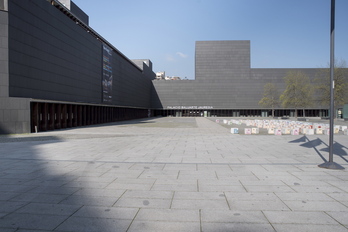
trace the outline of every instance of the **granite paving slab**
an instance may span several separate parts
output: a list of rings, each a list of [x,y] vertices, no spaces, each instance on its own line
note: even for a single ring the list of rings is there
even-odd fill
[[[335,136],[336,147],[334,161],[346,168],[343,170],[319,169],[318,165],[328,160],[328,135],[297,136],[251,135],[231,135],[228,125],[217,124],[214,118],[191,118],[157,117],[32,134],[0,136],[0,231],[11,232],[55,231],[60,232],[113,231],[215,231],[348,231],[348,142],[347,136],[340,134]]]

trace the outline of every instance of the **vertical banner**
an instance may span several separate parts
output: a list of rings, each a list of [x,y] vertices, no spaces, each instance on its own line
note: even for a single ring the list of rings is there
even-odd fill
[[[112,102],[112,85],[113,79],[111,62],[112,58],[112,50],[111,48],[104,44],[103,45],[103,67],[102,82],[103,98],[103,102]]]

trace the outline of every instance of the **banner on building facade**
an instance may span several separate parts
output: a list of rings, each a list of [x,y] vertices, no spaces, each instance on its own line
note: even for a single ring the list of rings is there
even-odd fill
[[[103,96],[103,102],[112,102],[112,88],[113,78],[111,61],[112,59],[112,49],[106,45],[104,43],[103,46],[103,62],[102,60],[103,66],[102,84]]]

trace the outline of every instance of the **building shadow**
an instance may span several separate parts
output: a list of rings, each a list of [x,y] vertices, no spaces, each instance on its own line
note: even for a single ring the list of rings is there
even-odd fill
[[[325,162],[327,162],[327,160],[321,152],[325,152],[329,153],[329,145],[325,142],[322,139],[318,138],[311,140],[305,135],[295,140],[290,141],[289,143],[301,143],[300,146],[314,149],[315,151],[321,159]],[[348,148],[345,146],[337,142],[334,142],[333,147],[333,154],[338,156],[348,163],[348,159],[344,156],[348,156],[347,151],[343,150],[345,149],[348,150]],[[319,146],[326,146],[323,148],[318,149]]]
[[[0,135],[5,134],[9,134],[10,133],[5,127],[1,126],[1,123],[0,125]]]
[[[78,163],[70,160],[66,157],[59,158],[59,154],[55,153],[51,156],[51,152],[43,152],[49,150],[51,145],[66,142],[61,138],[53,136],[25,135],[18,136],[0,136],[0,231],[114,231],[120,226],[118,220],[109,220],[100,216],[100,210],[112,212],[112,204],[99,206],[92,195],[84,194],[84,186],[79,186],[79,173],[84,169],[88,170],[93,169],[94,162],[82,161]],[[99,212],[93,209],[98,208]],[[43,146],[45,150],[40,150]],[[115,202],[119,199],[115,197]]]

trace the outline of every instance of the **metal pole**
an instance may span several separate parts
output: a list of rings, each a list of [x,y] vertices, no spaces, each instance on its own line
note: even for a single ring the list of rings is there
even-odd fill
[[[335,0],[331,0],[331,20],[330,41],[330,120],[329,141],[329,162],[324,163],[318,166],[322,168],[333,169],[345,169],[342,166],[334,162],[333,161],[333,148],[334,142],[333,138],[334,136],[334,114],[335,116],[334,107],[334,41],[335,19]]]
[[[335,21],[335,0],[331,0],[331,26],[330,47],[330,125],[329,152],[329,162],[333,162],[333,146],[334,126],[334,117],[335,113],[334,108],[334,41]]]

